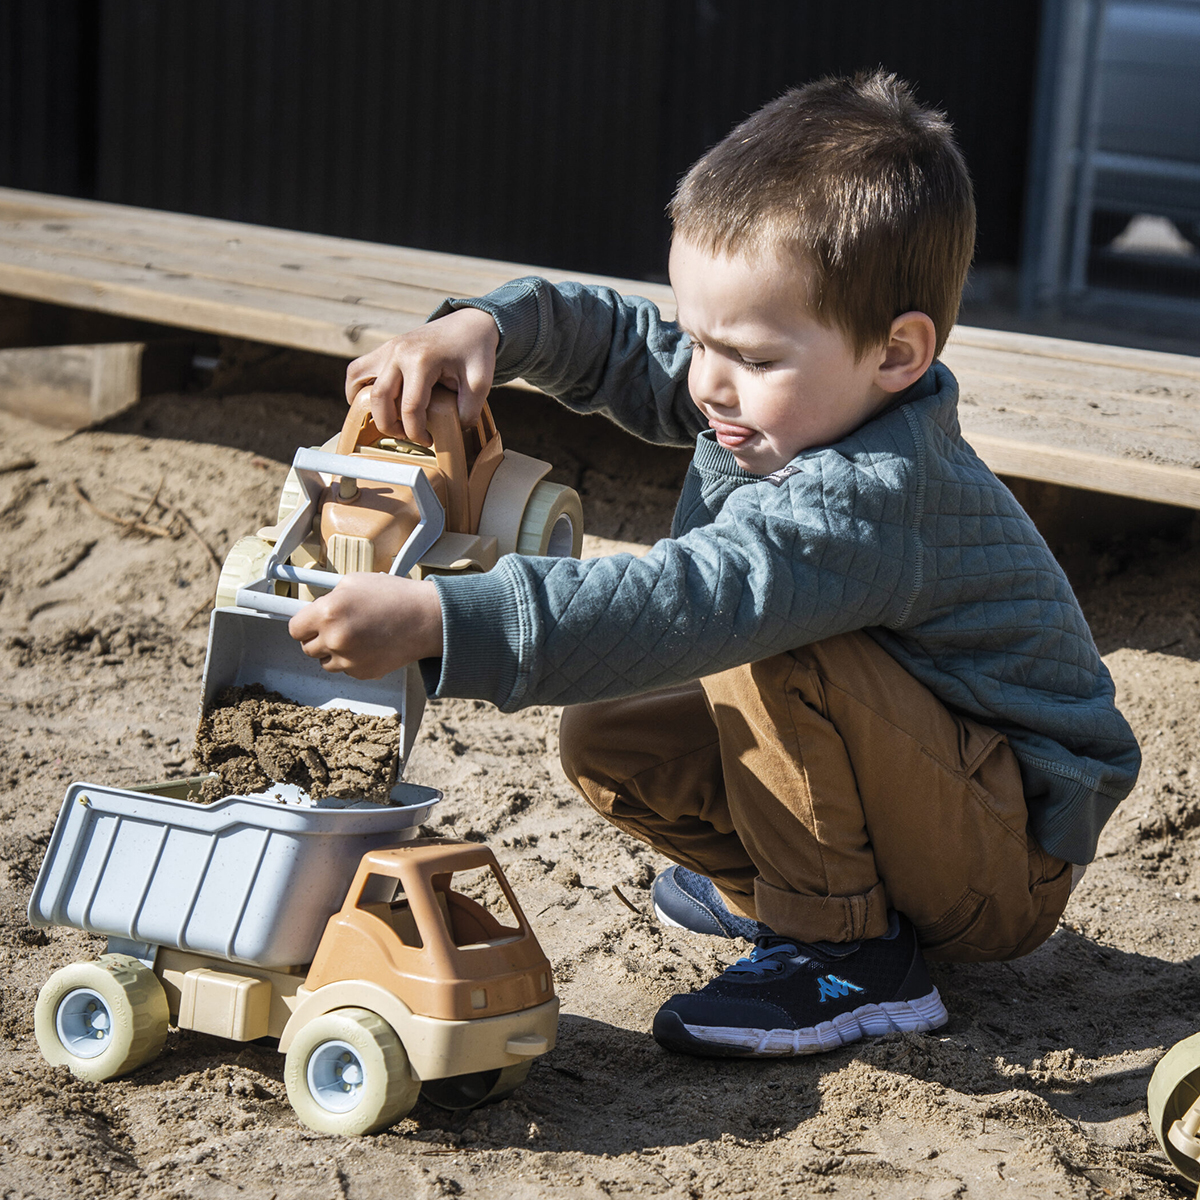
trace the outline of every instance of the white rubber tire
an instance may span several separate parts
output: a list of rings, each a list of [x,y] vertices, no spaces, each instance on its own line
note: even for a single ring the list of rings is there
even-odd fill
[[[299,1031],[286,1054],[284,1076],[289,1100],[300,1122],[319,1132],[343,1136],[359,1136],[386,1128],[405,1116],[417,1101],[421,1083],[412,1077],[407,1056],[395,1031],[379,1015],[362,1008],[344,1008],[319,1016]],[[344,1071],[354,1072],[349,1083],[339,1083]]]
[[[74,963],[55,972],[41,989],[35,1008],[35,1033],[40,1051],[49,1064],[67,1066],[77,1077],[98,1083],[127,1073],[158,1056],[167,1035],[169,1015],[166,993],[152,970],[128,955],[106,954],[95,961]]]
[[[280,495],[277,513],[276,527],[282,526],[295,509],[300,504],[303,497],[303,492],[295,469],[291,468],[288,472]]]
[[[516,553],[533,556],[579,557],[582,549],[583,527],[582,505],[578,495],[572,488],[542,480],[536,485],[526,505],[519,528],[516,543]]]
[[[256,536],[249,536],[238,539],[230,550],[222,566],[218,579],[214,604],[216,608],[235,606],[238,589],[262,577],[265,563],[274,550],[274,544]]]
[[[281,526],[300,503],[304,495],[295,468],[290,468],[281,491],[277,513],[277,526]],[[339,438],[337,434],[318,447],[310,447],[314,449],[330,452],[335,452]]]

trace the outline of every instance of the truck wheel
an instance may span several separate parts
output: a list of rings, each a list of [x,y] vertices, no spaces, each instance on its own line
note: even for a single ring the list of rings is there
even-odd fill
[[[301,502],[304,494],[295,468],[290,468],[281,491],[277,513],[277,525],[281,526]],[[339,435],[335,435],[319,446],[309,448],[335,453]]]
[[[574,490],[563,485],[542,481],[535,486],[526,505],[519,528],[516,543],[516,553],[534,556],[573,557],[578,558],[582,549],[583,527],[583,514],[580,498]]]
[[[304,494],[295,468],[290,468],[280,494],[277,515],[277,526],[282,526],[287,519],[301,502]]]
[[[423,1097],[436,1106],[453,1111],[471,1109],[487,1103],[494,1103],[507,1098],[523,1083],[529,1074],[531,1063],[524,1062],[515,1065],[481,1072],[470,1073],[424,1082],[422,1089]]]
[[[408,1114],[418,1098],[421,1084],[412,1078],[407,1056],[397,1035],[380,1016],[363,1008],[345,1008],[321,1015],[300,1030],[286,1054],[284,1075],[289,1101],[301,1122],[319,1132],[345,1136],[356,1136],[381,1130]]]
[[[65,1065],[81,1079],[99,1082],[125,1074],[158,1056],[167,1035],[169,1015],[165,991],[152,970],[128,955],[106,954],[95,961],[74,963],[55,972],[40,991],[35,1010],[35,1034],[42,1055],[51,1065]]]
[[[230,550],[222,566],[218,580],[214,607],[226,607],[235,605],[238,589],[262,577],[264,565],[274,550],[274,544],[255,536],[248,536],[238,539]]]

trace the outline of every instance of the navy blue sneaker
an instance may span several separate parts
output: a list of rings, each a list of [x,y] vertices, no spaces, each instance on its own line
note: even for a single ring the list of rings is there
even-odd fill
[[[655,912],[660,922],[666,925],[721,937],[754,940],[763,931],[758,922],[738,915],[729,910],[712,880],[676,864],[659,873],[652,884],[652,898]]]
[[[896,1031],[926,1031],[941,1027],[949,1018],[937,990],[930,980],[911,923],[893,912],[887,935],[859,942],[805,944],[765,931],[756,941],[754,951],[695,994],[674,996],[661,1007],[653,1022],[653,1038],[668,1049],[693,1055],[723,1057],[803,1055],[834,1049],[857,1040]]]

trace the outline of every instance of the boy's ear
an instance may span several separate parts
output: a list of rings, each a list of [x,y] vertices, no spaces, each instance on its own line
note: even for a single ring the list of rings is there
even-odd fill
[[[912,311],[902,314],[893,320],[888,341],[877,369],[876,382],[884,392],[895,394],[910,386],[924,375],[934,359],[937,340],[936,330],[932,319],[923,312]]]

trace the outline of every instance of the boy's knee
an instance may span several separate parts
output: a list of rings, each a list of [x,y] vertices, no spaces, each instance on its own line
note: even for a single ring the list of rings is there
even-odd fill
[[[569,782],[590,802],[589,789],[584,786],[584,781],[593,779],[596,773],[593,733],[596,724],[588,716],[588,711],[595,706],[586,704],[565,707],[562,712],[559,733],[559,749],[560,763]]]

